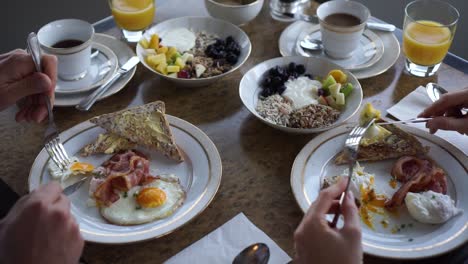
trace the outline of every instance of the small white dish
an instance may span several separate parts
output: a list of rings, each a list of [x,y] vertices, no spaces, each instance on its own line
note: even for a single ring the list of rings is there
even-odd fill
[[[77,93],[89,91],[94,89],[102,84],[110,78],[111,78],[117,69],[118,61],[117,57],[111,49],[103,45],[96,42],[91,43],[92,49],[98,50],[98,55],[92,58],[90,65],[85,76],[81,79],[73,81],[65,81],[58,77],[55,92],[61,94]]]
[[[364,253],[380,257],[398,259],[416,259],[436,256],[445,253],[462,245],[468,241],[468,193],[465,188],[468,184],[468,157],[458,149],[442,139],[419,129],[407,126],[398,126],[412,134],[425,146],[430,146],[428,155],[447,172],[448,194],[454,200],[457,207],[464,210],[461,215],[457,215],[444,224],[432,225],[419,223],[410,216],[406,208],[400,208],[398,216],[388,216],[388,227],[381,226],[382,215],[374,215],[374,224],[375,230],[370,229],[367,225],[362,224],[362,241]],[[345,139],[352,128],[346,124],[319,135],[310,141],[300,152],[295,159],[291,173],[291,185],[295,198],[303,212],[306,213],[312,203],[318,197],[323,177],[341,175],[348,165],[338,166],[334,164],[334,158],[343,148]],[[390,187],[388,183],[391,178],[390,171],[396,159],[374,162],[360,162],[361,166],[365,167],[365,171],[375,175],[375,186],[383,191],[389,196],[397,190]],[[400,228],[400,232],[391,232],[394,227]]]
[[[369,30],[365,30],[361,36],[357,48],[353,52],[351,57],[344,59],[336,59],[329,56],[324,51],[309,52],[300,46],[300,43],[307,35],[312,39],[322,40],[322,35],[320,31],[320,27],[318,26],[312,26],[309,30],[305,30],[300,33],[296,41],[296,48],[299,55],[307,57],[316,56],[324,57],[348,70],[358,70],[367,68],[375,64],[382,58],[384,51],[384,46],[382,41],[376,34]]]
[[[385,72],[395,64],[400,54],[400,46],[397,38],[393,33],[380,31],[373,32],[380,38],[384,46],[384,51],[380,60],[370,67],[363,69],[350,71],[359,79],[365,79],[379,75]],[[278,41],[280,54],[283,56],[298,56],[296,43],[298,35],[302,32],[316,25],[302,21],[296,21],[287,27],[282,33]],[[368,22],[382,22],[372,18]]]
[[[322,132],[341,125],[354,115],[359,109],[362,101],[363,95],[361,86],[359,82],[352,73],[333,63],[323,58],[315,57],[308,58],[299,56],[293,57],[283,57],[271,59],[263,62],[257,65],[244,74],[239,87],[239,95],[245,107],[260,120],[271,127],[287,132],[294,133],[306,134]],[[315,76],[324,77],[332,70],[337,69],[342,70],[348,77],[348,81],[354,86],[354,90],[346,99],[346,105],[339,117],[332,125],[325,127],[309,129],[287,127],[272,123],[259,115],[255,109],[259,100],[259,95],[262,90],[260,83],[266,71],[276,66],[285,66],[292,62],[305,65],[306,72]]]
[[[95,33],[93,40],[94,44],[95,43],[101,44],[109,48],[117,57],[118,62],[117,67],[122,65],[135,55],[134,51],[125,43],[109,35]],[[93,91],[85,91],[87,92],[75,93],[55,93],[55,97],[54,106],[59,107],[76,106]],[[122,90],[135,74],[137,67],[135,67],[126,74],[117,80],[111,87],[98,101],[106,98]]]
[[[260,12],[264,4],[264,0],[251,0],[246,4],[239,4],[234,0],[227,1],[215,0],[205,0],[205,6],[208,12],[212,17],[224,20],[236,25],[242,25],[246,24],[255,18]],[[247,0],[236,0],[242,2],[247,2]]]
[[[232,36],[240,46],[241,53],[236,64],[229,71],[213,77],[191,79],[175,78],[161,74],[155,70],[146,63],[144,50],[139,43],[135,49],[142,64],[148,69],[157,75],[174,83],[179,86],[188,87],[198,87],[208,85],[230,74],[243,65],[250,55],[252,47],[248,35],[238,27],[228,22],[221,20],[208,17],[181,17],[164,21],[145,31],[144,38],[145,36],[148,40],[152,34],[158,34],[162,36],[169,30],[177,28],[186,28],[195,32],[203,31],[209,33],[218,35],[222,39]]]
[[[210,203],[214,197],[221,183],[222,169],[221,159],[215,146],[208,136],[195,126],[181,119],[167,115],[172,131],[178,146],[183,153],[185,161],[181,163],[170,160],[158,152],[144,148],[138,147],[137,149],[148,155],[150,162],[150,170],[153,175],[168,173],[172,173],[178,176],[181,184],[186,192],[186,199],[181,207],[176,210],[174,214],[166,218],[141,225],[123,226],[108,223],[99,213],[98,208],[87,206],[89,181],[73,194],[69,198],[71,202],[71,212],[79,225],[81,234],[86,241],[109,244],[123,244],[151,239],[163,236],[184,225],[203,211]],[[78,157],[81,161],[90,163],[98,166],[108,159],[113,155],[93,155],[85,158],[78,155],[81,148],[93,140],[101,133],[105,132],[105,130],[89,122],[85,121],[60,134],[61,139],[68,153]],[[42,149],[32,166],[29,177],[29,191],[35,190],[39,185],[52,181],[47,168],[47,164],[50,159],[45,149]]]

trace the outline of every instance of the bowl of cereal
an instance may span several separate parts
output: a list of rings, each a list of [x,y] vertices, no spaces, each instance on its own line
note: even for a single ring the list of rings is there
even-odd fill
[[[299,56],[297,57],[282,57],[268,60],[257,65],[248,71],[241,80],[239,90],[240,97],[245,107],[260,120],[268,125],[286,132],[299,133],[318,133],[341,125],[354,115],[359,109],[362,102],[363,94],[361,86],[359,82],[352,73],[325,59],[314,57],[307,58]]]
[[[251,43],[246,33],[236,26],[226,21],[208,17],[180,17],[162,22],[147,30],[137,45],[136,50],[142,64],[157,75],[174,83],[179,86],[196,87],[208,85],[228,75],[238,69],[248,58],[251,52]]]

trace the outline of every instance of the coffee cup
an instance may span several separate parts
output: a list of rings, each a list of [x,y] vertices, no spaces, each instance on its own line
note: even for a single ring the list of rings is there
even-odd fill
[[[360,3],[351,1],[330,1],[320,5],[317,10],[317,14],[319,21],[322,40],[325,52],[329,56],[338,59],[343,59],[351,57],[353,53],[357,48],[370,15],[369,9]]]
[[[69,81],[78,80],[86,76],[87,71],[90,66],[91,60],[91,45],[94,34],[94,29],[92,25],[86,21],[75,19],[63,19],[48,23],[39,30],[37,36],[42,50],[48,54],[55,55],[58,60],[58,77],[64,80]]]

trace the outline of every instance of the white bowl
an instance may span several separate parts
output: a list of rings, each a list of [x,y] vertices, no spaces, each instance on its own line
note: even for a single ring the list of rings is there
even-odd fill
[[[220,3],[215,0],[205,0],[205,6],[209,14],[213,17],[225,20],[230,22],[236,25],[242,25],[247,23],[254,19],[260,12],[263,6],[264,0],[252,0],[249,4],[241,5],[233,5],[224,3]]]
[[[145,60],[144,49],[139,43],[136,48],[137,55],[144,66],[157,75],[174,83],[179,86],[190,87],[198,87],[208,85],[228,75],[238,69],[248,58],[251,52],[251,43],[247,34],[238,27],[225,21],[208,17],[181,17],[178,18],[167,20],[156,25],[145,32],[144,37],[149,39],[151,35],[156,33],[161,36],[169,30],[177,28],[184,27],[195,32],[204,31],[208,33],[215,34],[224,39],[229,36],[232,36],[238,43],[241,49],[241,53],[236,64],[227,72],[216,76],[205,78],[190,79],[176,78],[161,74],[148,65]]]
[[[342,124],[354,115],[359,109],[362,102],[363,94],[361,86],[359,82],[353,74],[339,66],[325,59],[316,57],[308,57],[297,56],[295,57],[281,57],[268,60],[257,65],[248,71],[243,77],[240,83],[239,91],[240,97],[245,107],[254,115],[263,122],[270,126],[283,131],[293,133],[300,133],[305,134],[322,132],[338,126]],[[263,118],[257,113],[256,108],[259,99],[259,95],[262,90],[260,83],[266,71],[275,66],[285,66],[292,62],[298,64],[302,64],[306,67],[306,72],[315,76],[325,77],[331,70],[336,69],[342,70],[348,77],[348,81],[354,86],[353,92],[347,98],[345,107],[336,121],[332,125],[324,127],[307,129],[301,128],[294,128],[282,126],[271,122]]]

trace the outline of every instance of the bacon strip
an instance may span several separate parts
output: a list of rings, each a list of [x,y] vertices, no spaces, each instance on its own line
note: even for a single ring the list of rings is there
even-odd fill
[[[154,180],[156,178],[149,174],[149,162],[145,155],[139,152],[133,150],[129,150],[115,155],[103,164],[105,171],[106,178],[104,182],[100,184],[94,193],[95,198],[97,203],[107,206],[118,200],[119,196],[116,191],[127,191],[133,187],[142,183],[148,183]]]
[[[447,185],[445,172],[440,168],[436,167],[431,161],[410,156],[404,156],[397,161],[392,169],[392,176],[404,184],[400,188],[392,197],[392,198],[385,203],[386,208],[392,210],[402,205],[408,192],[421,192],[429,190],[445,194],[447,190]]]

